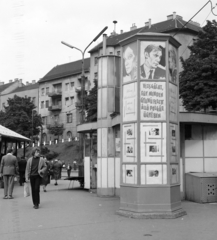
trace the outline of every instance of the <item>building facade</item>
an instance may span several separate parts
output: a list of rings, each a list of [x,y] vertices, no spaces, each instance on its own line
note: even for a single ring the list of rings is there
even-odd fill
[[[77,132],[76,126],[80,123],[80,116],[78,107],[80,103],[81,99],[81,61],[74,62],[61,65],[55,67],[42,78],[39,82],[39,112],[41,115],[43,122],[43,136],[42,142],[47,143],[59,141],[69,141],[73,138],[78,137]],[[85,89],[88,90],[90,84],[88,80],[89,78],[89,59],[85,59],[85,64],[84,64],[86,80],[85,85]],[[54,134],[54,131],[58,132],[58,134]]]

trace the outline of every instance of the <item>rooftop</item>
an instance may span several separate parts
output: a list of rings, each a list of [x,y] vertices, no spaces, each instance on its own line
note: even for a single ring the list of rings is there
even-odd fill
[[[82,60],[77,60],[79,61],[76,61],[60,65],[58,65],[49,71],[43,78],[38,81],[38,83],[41,83],[47,81],[58,79],[74,75],[80,74],[82,71]],[[86,58],[85,60],[84,58],[84,68],[85,72],[89,71],[90,65],[90,58]]]

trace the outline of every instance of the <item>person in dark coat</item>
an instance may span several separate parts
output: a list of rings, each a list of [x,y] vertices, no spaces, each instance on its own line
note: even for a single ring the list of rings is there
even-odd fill
[[[32,193],[32,199],[34,206],[35,210],[39,208],[40,200],[40,187],[41,181],[46,170],[46,164],[43,158],[40,157],[40,150],[41,149],[37,148],[32,151],[32,157],[28,159],[27,163],[26,168],[25,174],[26,182],[29,182],[30,181]]]
[[[70,163],[68,163],[66,167],[68,178],[70,178],[70,174],[71,174],[72,167]]]
[[[19,183],[21,187],[25,181],[25,171],[27,162],[24,156],[23,156],[19,162],[18,160],[19,172]]]
[[[58,182],[57,182],[60,178],[61,180],[61,175],[62,167],[63,165],[61,161],[57,159],[56,158],[53,162],[52,166],[53,178],[55,180],[55,184],[53,185],[58,185]]]
[[[14,177],[19,174],[19,170],[17,158],[13,155],[12,154],[13,150],[12,149],[8,149],[6,155],[2,157],[0,168],[0,176],[3,176],[4,186],[4,199],[11,199],[14,197],[12,196],[14,185]]]

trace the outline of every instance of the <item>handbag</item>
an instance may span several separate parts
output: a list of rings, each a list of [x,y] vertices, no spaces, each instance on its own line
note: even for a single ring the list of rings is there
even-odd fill
[[[30,196],[30,188],[29,184],[30,183],[24,182],[24,197],[26,197]]]

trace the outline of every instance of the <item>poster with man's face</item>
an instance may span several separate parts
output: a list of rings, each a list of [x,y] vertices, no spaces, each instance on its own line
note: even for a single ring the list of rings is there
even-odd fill
[[[126,46],[124,46],[123,51],[123,83],[126,83],[132,81],[137,80],[137,52],[136,43],[133,43]]]
[[[173,47],[170,43],[169,45],[168,58],[169,74],[169,81],[175,84],[177,84],[178,73],[177,70],[177,51],[175,47]]]
[[[141,80],[145,79],[150,80],[165,80],[166,78],[166,74],[165,53],[165,42],[159,42],[141,41],[140,50],[140,78]]]

